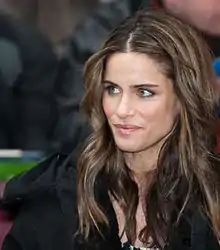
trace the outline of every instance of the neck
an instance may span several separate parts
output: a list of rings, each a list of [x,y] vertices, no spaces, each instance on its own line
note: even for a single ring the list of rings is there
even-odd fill
[[[144,151],[132,153],[125,152],[124,155],[125,162],[128,167],[132,172],[134,175],[134,177],[139,179],[141,178],[142,180],[144,176],[150,172],[151,172],[156,169],[157,161],[159,153],[160,147],[153,147],[155,148],[150,148]]]

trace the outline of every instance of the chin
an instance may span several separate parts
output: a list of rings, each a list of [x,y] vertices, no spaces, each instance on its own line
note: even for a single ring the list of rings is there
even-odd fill
[[[122,151],[130,153],[140,152],[142,150],[138,147],[136,146],[138,145],[133,145],[125,144],[116,143],[117,147]]]

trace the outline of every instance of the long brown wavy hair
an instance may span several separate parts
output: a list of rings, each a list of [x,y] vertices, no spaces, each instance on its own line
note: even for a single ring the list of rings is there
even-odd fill
[[[85,67],[84,79],[85,85],[85,96],[83,102],[84,109],[92,126],[93,131],[85,146],[78,163],[77,174],[77,183],[79,226],[79,231],[87,240],[92,230],[96,230],[101,234],[100,225],[104,224],[108,226],[109,222],[105,211],[96,200],[95,188],[99,174],[102,173],[108,181],[107,190],[117,201],[123,210],[125,217],[125,233],[130,241],[134,242],[136,238],[136,222],[135,217],[138,201],[138,189],[124,161],[122,153],[115,144],[104,114],[102,106],[102,95],[103,91],[102,80],[105,70],[105,63],[111,55],[118,52],[127,53],[131,52],[144,53],[159,64],[164,74],[172,80],[175,92],[181,104],[181,110],[174,127],[161,149],[157,163],[157,168],[151,185],[146,195],[146,226],[138,236],[147,246],[151,236],[154,243],[160,246],[164,246],[168,238],[170,231],[179,221],[184,212],[193,205],[207,215],[211,226],[217,238],[220,239],[220,200],[219,161],[216,151],[216,109],[219,97],[214,82],[214,76],[212,68],[212,56],[209,49],[198,32],[193,28],[161,10],[141,10],[133,16],[126,19],[111,33],[101,49],[88,60]]]

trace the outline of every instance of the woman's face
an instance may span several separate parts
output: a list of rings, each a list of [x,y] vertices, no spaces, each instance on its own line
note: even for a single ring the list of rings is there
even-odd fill
[[[130,52],[128,53],[115,53],[107,61],[103,82],[104,87],[103,98],[103,109],[110,127],[116,144],[122,151],[136,153],[144,151],[161,144],[166,136],[171,130],[174,124],[176,118],[179,112],[179,102],[174,92],[172,81],[165,76],[161,71],[158,64],[153,60],[144,54]]]

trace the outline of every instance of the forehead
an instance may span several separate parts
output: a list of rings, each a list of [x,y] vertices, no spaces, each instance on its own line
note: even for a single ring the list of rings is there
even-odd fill
[[[127,53],[115,53],[108,58],[105,69],[104,76],[104,80],[112,81],[118,84],[137,84],[152,83],[157,84],[164,83],[168,80],[166,76],[162,73],[161,66],[156,61],[152,59],[148,56],[140,53],[129,52]]]

